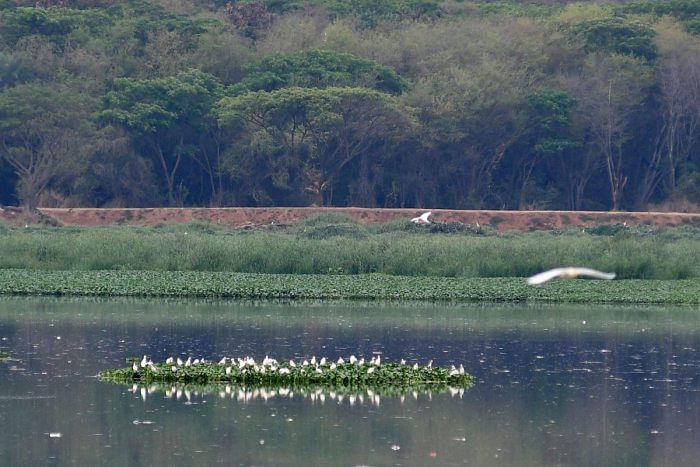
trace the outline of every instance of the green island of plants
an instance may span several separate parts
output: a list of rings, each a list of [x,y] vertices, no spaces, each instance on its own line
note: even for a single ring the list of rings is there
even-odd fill
[[[185,361],[172,358],[156,364],[145,356],[142,360],[132,362],[131,367],[104,371],[99,375],[102,380],[120,383],[161,384],[193,384],[197,385],[220,384],[229,384],[241,387],[252,387],[321,388],[360,391],[369,389],[387,394],[418,390],[429,390],[441,391],[450,388],[467,388],[473,385],[473,377],[464,371],[464,367],[434,367],[430,361],[427,365],[408,364],[404,361],[397,363],[382,362],[380,356],[367,360],[351,356],[346,361],[342,357],[335,361],[315,357],[300,362],[275,360],[266,356],[260,363],[249,357],[236,359],[224,357],[218,363],[189,358]]]

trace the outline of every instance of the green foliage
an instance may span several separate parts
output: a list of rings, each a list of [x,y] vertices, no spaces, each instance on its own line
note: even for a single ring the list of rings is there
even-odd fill
[[[245,78],[230,89],[230,93],[234,95],[252,91],[271,91],[285,87],[367,87],[394,94],[399,94],[407,88],[407,83],[392,69],[370,60],[357,57],[351,54],[324,50],[311,50],[292,54],[278,54],[265,57],[258,63],[250,67]]]
[[[622,279],[675,279],[700,276],[700,251],[698,238],[687,232],[675,235],[672,230],[657,235],[615,234],[606,228],[581,233],[562,235],[541,232],[500,235],[485,235],[481,232],[457,234],[428,233],[431,226],[416,226],[413,230],[371,234],[362,226],[340,220],[297,227],[292,233],[226,231],[216,233],[186,226],[155,229],[119,228],[85,228],[66,231],[59,229],[13,229],[0,236],[0,268],[19,268],[65,270],[147,270],[218,271],[285,274],[324,274],[329,271],[350,274],[378,272],[392,275],[466,277],[525,277],[546,269],[568,265],[582,265],[616,273]],[[304,237],[304,229],[319,234],[317,239]]]
[[[88,147],[87,143],[94,133],[89,113],[93,104],[88,97],[63,89],[54,89],[44,85],[32,83],[9,88],[0,93],[0,157],[4,158],[13,169],[18,179],[17,193],[20,200],[30,207],[36,207],[39,197],[58,174],[70,168],[76,160],[83,156]]]
[[[540,3],[529,3],[493,1],[477,1],[475,6],[480,15],[484,16],[493,15],[499,15],[521,17],[548,17],[562,7],[558,5],[552,5]]]
[[[603,224],[592,227],[586,229],[586,232],[591,235],[612,236],[617,235],[623,233],[627,233],[631,230],[627,225],[620,223],[616,223],[614,224]]]
[[[302,220],[295,224],[295,230],[298,236],[304,238],[320,240],[335,237],[341,237],[357,239],[368,237],[368,230],[351,217],[343,213],[322,213],[310,216]]]
[[[372,0],[239,0],[157,2],[153,0],[0,1],[0,91],[34,84],[38,97],[26,96],[29,104],[18,103],[17,115],[26,115],[29,106],[41,109],[42,87],[85,98],[85,109],[65,140],[55,139],[70,127],[29,108],[42,125],[29,125],[43,135],[46,156],[51,141],[72,157],[62,156],[48,179],[22,181],[5,157],[0,167],[0,199],[63,206],[302,205],[522,209],[522,208],[646,210],[649,205],[670,206],[667,200],[692,211],[697,201],[698,125],[696,125],[700,44],[699,0],[641,1],[579,4],[523,3],[513,1]],[[223,100],[215,117],[211,109],[223,93],[209,72],[239,101]],[[84,117],[103,101],[98,118],[103,127],[94,131]],[[4,112],[4,129],[19,121],[12,111]],[[11,151],[30,153],[20,148],[16,133],[12,136]],[[429,228],[460,231],[459,225]]]
[[[662,0],[660,1],[635,1],[618,5],[614,8],[617,12],[629,14],[653,14],[661,16],[666,15],[670,15],[683,20],[690,20],[700,15],[700,0]]]
[[[327,9],[332,17],[347,17],[356,18],[364,27],[377,27],[381,22],[439,18],[443,13],[437,0],[385,0],[381,1],[371,0],[309,0],[311,4],[321,5]]]
[[[535,113],[537,119],[537,123],[541,129],[549,131],[557,131],[568,126],[570,122],[570,116],[577,103],[576,99],[565,92],[559,90],[547,88],[541,88],[528,96],[528,103]]]
[[[357,221],[352,217],[347,214],[340,212],[325,212],[311,215],[299,221],[295,224],[295,228],[299,231],[309,228],[316,227],[321,227],[329,225],[342,224],[351,224],[358,225]]]
[[[2,21],[0,25],[0,29],[4,41],[11,45],[15,44],[20,38],[32,35],[38,35],[45,36],[57,43],[63,45],[67,39],[66,36],[77,30],[82,29],[91,34],[100,33],[104,28],[112,23],[113,18],[104,11],[96,9],[80,10],[58,7],[45,8],[33,7],[18,7],[5,10],[2,14]]]
[[[700,17],[697,17],[690,20],[689,20],[685,23],[686,29],[686,30],[692,34],[699,35],[700,35]]]
[[[110,9],[112,14],[121,19],[120,27],[126,27],[135,38],[143,44],[147,43],[149,34],[159,31],[165,31],[176,32],[186,37],[196,36],[221,26],[221,22],[217,20],[208,18],[194,18],[170,12],[160,4],[145,0],[128,0],[127,2],[119,3]]]
[[[700,279],[669,281],[645,280],[584,281],[580,280],[553,282],[540,287],[530,286],[521,278],[459,278],[391,276],[380,274],[354,275],[299,275],[166,271],[59,271],[4,269],[0,271],[0,295],[50,295],[226,298],[249,299],[319,299],[461,301],[517,302],[626,303],[700,304]]]
[[[582,42],[585,50],[590,52],[597,51],[607,53],[616,53],[635,56],[649,60],[653,60],[657,53],[653,40],[655,32],[648,25],[620,17],[594,19],[580,22],[571,27],[570,32],[577,40]]]
[[[169,129],[179,133],[183,129],[177,126],[198,121],[203,117],[209,114],[213,105],[220,97],[222,86],[215,77],[195,69],[180,72],[177,76],[150,80],[140,80],[128,78],[122,78],[115,81],[114,89],[105,95],[103,102],[104,109],[98,117],[104,121],[119,123],[129,129],[141,134],[147,134]]]
[[[352,88],[330,87],[323,89],[294,87],[268,92],[264,91],[252,92],[233,97],[226,97],[221,100],[217,110],[220,122],[223,126],[243,128],[249,142],[250,150],[245,150],[244,155],[261,149],[262,156],[282,161],[267,169],[275,171],[274,176],[268,171],[250,174],[264,179],[276,176],[278,187],[295,178],[316,205],[323,205],[328,191],[347,165],[374,145],[378,145],[399,137],[401,132],[411,126],[411,119],[407,112],[393,96],[366,88]],[[261,139],[266,146],[256,145]],[[281,154],[291,156],[285,160]]]
[[[22,60],[11,55],[0,52],[0,91],[7,87],[19,84],[30,80],[32,76],[32,72],[24,64]]]

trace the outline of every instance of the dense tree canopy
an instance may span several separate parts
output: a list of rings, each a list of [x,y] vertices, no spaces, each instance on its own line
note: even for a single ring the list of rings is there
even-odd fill
[[[219,0],[212,2],[150,0],[0,0],[0,203],[20,203],[27,206],[294,205],[426,206],[452,208],[567,209],[699,209],[700,188],[700,0],[674,0],[592,3],[448,0]]]

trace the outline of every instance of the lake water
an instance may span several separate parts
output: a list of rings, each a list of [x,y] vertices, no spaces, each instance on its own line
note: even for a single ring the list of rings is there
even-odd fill
[[[596,465],[699,465],[700,449],[700,314],[692,308],[526,305],[468,305],[369,303],[280,303],[13,298],[0,300],[0,350],[10,352],[10,359],[0,360],[0,466],[77,465],[81,466],[268,465]],[[126,366],[125,359],[146,354],[155,360],[188,355],[218,360],[221,356],[295,358],[381,355],[384,360],[463,365],[478,378],[475,386],[462,394],[421,394],[404,398],[392,397],[337,398],[330,394],[239,393],[234,387],[205,394],[188,390],[171,393],[102,382],[93,377],[103,369]]]

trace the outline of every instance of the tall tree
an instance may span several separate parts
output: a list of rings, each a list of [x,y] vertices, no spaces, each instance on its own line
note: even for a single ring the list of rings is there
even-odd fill
[[[83,158],[88,150],[93,129],[89,119],[91,109],[89,99],[66,90],[57,90],[43,84],[33,83],[6,89],[0,96],[0,154],[14,170],[18,178],[17,195],[22,204],[30,210],[36,208],[41,196],[66,166],[76,159]]]
[[[396,137],[410,121],[407,114],[390,95],[363,88],[329,88],[324,89],[310,88],[287,88],[270,92],[260,91],[223,99],[220,105],[219,116],[224,125],[242,121],[251,133],[262,131],[277,145],[284,149],[284,156],[292,163],[299,163],[305,191],[309,192],[313,203],[323,205],[337,176],[350,161],[367,152],[378,142]]]
[[[154,159],[155,164],[159,167],[166,184],[168,205],[183,204],[184,193],[176,193],[176,186],[178,171],[184,158],[190,156],[196,158],[206,157],[199,144],[201,135],[215,123],[211,107],[220,97],[222,86],[215,77],[195,69],[190,69],[175,76],[149,80],[140,80],[124,78],[115,81],[114,89],[103,97],[104,110],[100,114],[100,119],[121,125],[131,134],[136,143],[140,142],[143,150]]]
[[[638,198],[638,207],[644,208],[659,187],[663,187],[666,194],[672,194],[677,187],[679,177],[683,171],[698,138],[700,130],[700,40],[681,30],[678,25],[667,21],[660,25],[661,31],[658,38],[660,52],[657,73],[659,108],[657,118],[658,124],[648,160],[644,163]]]
[[[582,116],[586,122],[591,144],[597,149],[604,164],[609,186],[611,210],[619,210],[629,178],[630,155],[627,145],[635,137],[635,123],[638,113],[642,111],[644,103],[648,95],[651,82],[651,69],[645,62],[630,56],[616,55],[607,56],[590,55],[582,74],[577,76],[570,76],[568,81],[573,95],[579,99]]]

